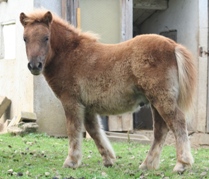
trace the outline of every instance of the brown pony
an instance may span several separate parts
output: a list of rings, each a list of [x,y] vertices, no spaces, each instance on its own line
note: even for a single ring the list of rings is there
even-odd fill
[[[142,169],[155,169],[159,167],[160,155],[164,141],[169,130],[173,132],[176,140],[177,162],[173,171],[180,172],[185,170],[187,166],[191,166],[193,162],[187,130],[185,116],[193,104],[197,76],[195,63],[187,49],[171,40],[162,36],[156,35],[140,35],[128,41],[113,45],[100,43],[94,34],[84,33],[70,25],[49,11],[39,10],[27,15],[20,13],[20,20],[24,28],[24,38],[27,56],[29,62],[28,67],[33,75],[38,75],[42,73],[51,88],[62,103],[67,119],[67,128],[69,139],[69,153],[64,163],[64,167],[68,167],[77,168],[81,163],[82,154],[81,150],[82,132],[82,128],[83,122],[86,129],[93,139],[102,157],[105,166],[112,166],[115,159],[115,154],[101,127],[101,125],[98,119],[98,114],[107,115],[114,115],[134,111],[144,105],[150,104],[152,111],[154,126],[154,140],[146,158],[139,168]]]

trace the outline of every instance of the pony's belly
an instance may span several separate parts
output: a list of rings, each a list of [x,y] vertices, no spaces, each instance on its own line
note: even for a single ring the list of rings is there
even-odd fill
[[[141,95],[140,96],[127,98],[127,96],[120,96],[119,100],[115,95],[115,98],[106,98],[105,101],[97,101],[99,102],[91,105],[91,109],[96,113],[102,115],[115,115],[122,114],[128,112],[133,112],[140,109],[140,107],[141,107],[149,103],[145,96]]]
[[[122,81],[110,86],[110,87],[105,90],[101,85],[96,85],[92,83],[85,85],[81,85],[81,91],[80,95],[82,103],[88,110],[90,110],[95,113],[103,115],[115,115],[124,113],[128,112],[132,112],[138,109],[139,107],[144,105],[148,103],[148,101],[146,97],[141,90],[136,87],[133,83],[128,81]]]

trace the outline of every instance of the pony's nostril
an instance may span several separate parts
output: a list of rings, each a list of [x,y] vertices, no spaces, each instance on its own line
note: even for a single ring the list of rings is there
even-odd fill
[[[28,63],[28,68],[30,71],[33,67],[31,63]]]
[[[40,61],[38,64],[38,69],[42,69],[42,63]]]

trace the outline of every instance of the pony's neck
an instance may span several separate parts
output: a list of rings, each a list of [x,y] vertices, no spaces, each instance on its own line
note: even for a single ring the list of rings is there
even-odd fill
[[[83,50],[85,45],[85,49],[89,46],[86,44],[91,44],[91,48],[93,43],[98,43],[98,38],[96,34],[86,32],[84,33],[74,27],[70,25],[66,22],[56,17],[53,21],[51,25],[51,32],[50,47],[50,51],[45,68],[44,74],[46,77],[50,77],[53,75],[50,73],[54,72],[54,68],[56,67],[56,71],[63,67],[60,67],[61,61],[65,60],[71,56],[71,61],[73,61],[74,56],[73,54],[77,48],[78,49]],[[79,58],[78,53],[76,57],[77,58]],[[68,62],[69,64],[69,59]]]
[[[51,50],[56,54],[62,53],[61,52],[65,49],[66,50],[73,50],[68,48],[74,48],[75,44],[79,39],[79,35],[80,31],[76,29],[72,26],[71,26],[63,21],[63,22],[58,20],[54,20],[51,26]]]

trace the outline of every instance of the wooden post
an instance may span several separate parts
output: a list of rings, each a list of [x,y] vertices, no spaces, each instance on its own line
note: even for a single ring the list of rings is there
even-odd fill
[[[66,20],[76,27],[77,27],[77,21],[78,23],[77,18],[78,11],[77,10],[79,7],[79,0],[67,0],[66,3],[66,10],[67,8],[66,13]]]
[[[125,41],[131,39],[133,36],[133,1],[131,0],[120,0],[121,8],[121,41]]]
[[[66,0],[62,0],[61,3],[61,14],[62,18],[66,20],[67,18],[67,1]]]
[[[76,16],[77,22],[77,28],[79,28],[80,30],[81,26],[81,19],[80,12],[80,8],[78,6],[77,11],[77,18]]]
[[[208,0],[200,0],[202,1],[198,1],[199,5],[199,46],[202,47],[202,52],[203,50],[202,56],[200,53],[198,64],[199,69],[198,71],[199,79],[197,92],[198,90],[197,108],[198,110],[197,114],[196,121],[197,130],[201,132],[206,132],[206,128],[209,133],[209,109],[208,111],[209,103],[209,95],[208,80],[209,76],[208,71],[209,65],[208,60],[208,56],[203,52],[208,50]]]
[[[133,36],[133,1],[131,0],[120,0],[121,16],[121,41],[125,41],[131,39]],[[133,117],[132,113],[128,113],[121,116],[109,116],[108,127],[109,127],[109,131],[128,131],[133,130]]]

